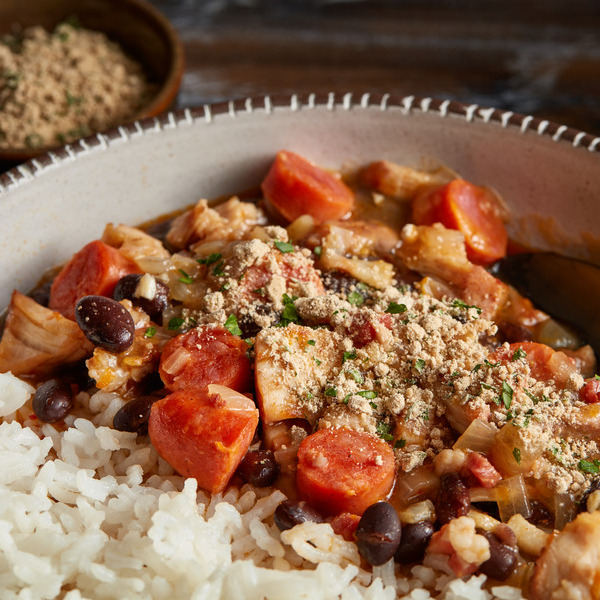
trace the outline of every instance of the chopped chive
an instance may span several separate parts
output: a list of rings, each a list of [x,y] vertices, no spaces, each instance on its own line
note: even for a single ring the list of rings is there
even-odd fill
[[[194,283],[193,282],[193,278],[187,273],[182,269],[178,269],[179,273],[181,273],[182,277],[177,280],[181,282],[183,283],[188,284]]]
[[[198,264],[203,264],[208,266],[213,264],[220,260],[222,258],[222,254],[220,253],[213,253],[208,256],[208,257],[201,259],[197,259]]]
[[[513,390],[510,385],[503,381],[502,386],[501,398],[504,406],[507,411],[510,407],[513,399]]]
[[[522,348],[518,348],[513,354],[511,360],[513,362],[520,359],[524,358],[528,355],[527,354]]]

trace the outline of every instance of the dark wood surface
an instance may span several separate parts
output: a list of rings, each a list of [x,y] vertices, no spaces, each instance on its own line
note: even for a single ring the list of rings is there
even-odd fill
[[[382,1],[254,0],[151,0],[171,21],[180,34],[185,47],[187,66],[177,106],[182,107],[255,95],[300,92],[377,92],[446,98],[529,114],[600,135],[600,2],[596,0],[480,0],[464,1],[440,0]]]
[[[170,20],[184,41],[186,68],[176,108],[267,94],[321,92],[386,93],[450,99],[529,114],[600,136],[600,0],[161,0],[148,0]]]

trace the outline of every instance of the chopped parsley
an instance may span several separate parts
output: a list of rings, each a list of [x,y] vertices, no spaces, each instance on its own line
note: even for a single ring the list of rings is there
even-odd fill
[[[519,448],[515,447],[516,448],[513,448],[512,454],[516,462],[520,465],[521,463],[521,452]]]
[[[157,331],[155,327],[151,326],[145,330],[144,337],[148,338],[152,338],[156,333]]]
[[[524,358],[528,355],[527,354],[522,348],[518,348],[513,354],[511,360],[513,362],[520,359]]]
[[[357,356],[355,351],[352,351],[348,352],[344,352],[343,355],[343,363],[347,361],[348,360],[352,360],[356,359]]]
[[[178,279],[178,281],[179,281],[186,284],[190,284],[193,283],[193,278],[186,272],[182,269],[178,269],[179,273],[183,276]]]
[[[233,335],[239,336],[243,333],[239,327],[235,314],[231,314],[224,323],[224,327]]]
[[[504,406],[507,411],[510,407],[512,402],[514,392],[511,386],[505,382],[502,383],[501,399]]]
[[[363,397],[367,399],[374,399],[378,396],[377,392],[370,390],[366,390],[364,391],[360,391],[355,394],[362,397]]]
[[[583,459],[581,459],[577,465],[579,470],[584,473],[591,474],[598,474],[600,471],[600,460],[596,460],[590,461]]]
[[[167,329],[173,331],[179,330],[182,327],[185,322],[185,319],[181,317],[174,317],[169,320]]]
[[[483,366],[482,363],[478,363],[472,368],[472,372],[475,373],[479,371],[482,367]]]
[[[390,302],[385,312],[391,314],[399,314],[403,313],[407,311],[407,308],[405,304],[399,304],[395,302]]]
[[[285,253],[294,252],[295,248],[293,244],[286,242],[275,240],[274,245],[280,252]]]
[[[316,340],[311,339],[307,340],[307,344],[313,346],[315,346],[316,342],[314,341]]]
[[[316,246],[313,251],[315,255],[320,256],[321,256],[322,252],[322,247],[320,246]]]
[[[364,382],[364,379],[361,373],[356,369],[349,369],[347,372],[352,378],[356,383],[360,384]]]
[[[326,396],[333,397],[337,397],[338,392],[337,389],[338,388],[332,387],[325,389],[324,394]]]
[[[300,318],[294,304],[296,297],[290,298],[289,294],[283,294],[282,300],[284,307],[279,324],[280,327],[285,327],[291,323],[300,323]]]
[[[416,370],[420,373],[422,372],[424,367],[425,367],[425,360],[424,360],[420,358],[418,359],[416,359],[414,365],[415,370]]]
[[[362,305],[364,302],[364,296],[358,292],[354,291],[347,295],[347,301],[351,304],[358,306]]]
[[[459,299],[455,299],[452,303],[452,307],[454,308],[467,309],[465,310],[471,309],[471,308],[476,310],[478,314],[481,314],[482,310],[481,308],[475,305],[469,305],[467,304],[463,301]]]
[[[322,363],[322,361],[315,357],[314,356],[314,360],[317,366],[320,366]]]
[[[350,394],[350,393],[346,395],[342,401],[342,403],[347,405],[352,394]]]
[[[405,447],[406,445],[406,440],[402,438],[400,439],[399,439],[395,442],[394,447],[396,449],[400,449]]]
[[[383,421],[378,421],[376,428],[376,432],[379,437],[386,441],[390,441],[393,439],[393,435],[391,435],[391,425]]]

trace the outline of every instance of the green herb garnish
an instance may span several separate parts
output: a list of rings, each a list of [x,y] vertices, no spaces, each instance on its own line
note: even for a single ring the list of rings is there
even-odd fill
[[[395,302],[390,302],[385,312],[391,314],[399,314],[403,313],[407,311],[407,308],[405,304],[399,304]]]
[[[352,360],[356,359],[357,356],[355,351],[352,351],[348,352],[344,352],[343,355],[343,363],[344,363],[348,360]]]
[[[337,397],[338,392],[337,389],[338,388],[332,387],[325,389],[324,394],[326,396],[333,397]]]
[[[238,325],[237,318],[235,314],[231,314],[227,319],[224,324],[224,326],[232,335],[241,336],[242,332]]]
[[[512,454],[517,464],[521,464],[521,452],[519,448],[515,447],[516,448],[513,448]]]
[[[364,390],[366,391],[362,391],[356,392],[356,395],[363,397],[367,399],[374,399],[378,396],[377,392],[369,390]]]
[[[347,301],[352,304],[356,306],[359,306],[363,304],[365,299],[363,295],[358,292],[354,291],[347,295]]]
[[[174,317],[169,320],[168,325],[168,330],[178,330],[182,327],[185,322],[185,319],[181,317]]]
[[[280,252],[285,253],[294,252],[295,248],[293,244],[277,240],[275,242],[274,240],[274,245]]]
[[[178,269],[179,273],[183,276],[177,280],[185,284],[189,284],[193,283],[193,278],[187,273],[182,269]]]
[[[155,327],[151,326],[145,330],[144,337],[148,338],[152,338],[156,333],[157,331]]]
[[[596,460],[590,461],[583,459],[578,462],[578,469],[584,473],[591,474],[598,474],[600,471],[600,460]]]

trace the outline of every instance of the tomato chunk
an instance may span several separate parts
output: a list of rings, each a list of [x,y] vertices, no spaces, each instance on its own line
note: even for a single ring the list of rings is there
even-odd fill
[[[161,457],[167,461],[182,476],[195,478],[201,487],[213,493],[222,492],[241,461],[251,442],[258,423],[258,411],[251,399],[233,390],[219,385],[211,385],[206,388],[179,391],[153,403],[149,421],[149,434],[152,443]]]
[[[99,240],[95,240],[89,243],[76,253],[57,275],[51,287],[49,302],[49,308],[58,312],[71,320],[75,320],[75,306],[78,300],[84,296],[90,295],[111,296],[118,281],[125,275],[140,272],[139,268],[134,262],[127,258],[118,250]]]
[[[219,384],[233,389],[239,392],[246,392],[252,389],[253,380],[250,360],[247,355],[248,344],[221,326],[206,325],[195,328],[174,337],[164,347],[159,366],[159,372],[161,379],[167,388],[172,391],[206,387],[210,384]]]
[[[341,218],[354,207],[354,193],[338,177],[294,153],[287,151],[280,151],[261,185],[264,196],[287,220],[292,221],[304,214],[310,215],[318,223]]]
[[[554,380],[557,385],[564,385],[571,375],[578,372],[575,361],[560,351],[556,351],[545,344],[534,342],[518,342],[507,345],[509,347],[501,347],[490,356],[490,362],[500,361],[507,362],[521,359],[525,359],[528,363],[533,377],[542,381]]]
[[[392,488],[395,474],[394,455],[390,445],[378,438],[367,433],[343,428],[329,428],[320,430],[306,438],[300,445],[298,452],[298,465],[296,479],[298,495],[325,514],[335,515],[344,512],[360,515],[372,504],[385,498]]]
[[[497,201],[490,191],[461,179],[457,179],[436,190],[426,192],[417,196],[412,205],[414,223],[421,225],[431,225],[436,222],[442,223],[446,228],[460,230],[465,237],[467,256],[473,263],[485,265],[493,262],[506,255],[508,235],[497,210]]]
[[[595,378],[587,379],[582,387],[579,391],[579,396],[580,400],[589,404],[594,404],[600,402],[600,380]]]

